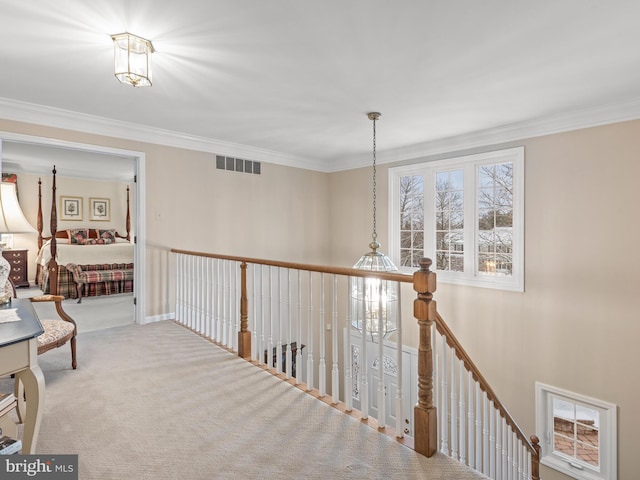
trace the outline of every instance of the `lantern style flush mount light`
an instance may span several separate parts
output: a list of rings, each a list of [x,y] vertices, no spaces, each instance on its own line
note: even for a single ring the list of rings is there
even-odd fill
[[[373,340],[377,337],[384,338],[397,329],[397,311],[398,287],[396,282],[367,277],[363,279],[352,279],[351,289],[352,293],[353,315],[352,326]],[[372,241],[369,245],[371,251],[363,255],[353,267],[360,270],[367,270],[373,272],[397,272],[397,268],[388,256],[378,251],[381,246],[377,239],[376,224],[376,121],[380,118],[381,114],[377,112],[372,112],[367,115],[369,119],[373,121],[373,226]]]
[[[116,77],[120,82],[137,87],[152,86],[151,73],[151,55],[154,51],[151,41],[126,32],[111,36],[114,42],[114,62],[115,68],[114,72]]]

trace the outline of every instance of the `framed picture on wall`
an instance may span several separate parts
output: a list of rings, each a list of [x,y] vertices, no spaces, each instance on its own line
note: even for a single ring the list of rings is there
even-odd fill
[[[62,196],[60,198],[61,205],[60,208],[60,219],[67,221],[82,221],[83,219],[82,197]]]
[[[89,220],[94,221],[110,221],[110,200],[105,198],[89,198],[90,206],[90,210]]]

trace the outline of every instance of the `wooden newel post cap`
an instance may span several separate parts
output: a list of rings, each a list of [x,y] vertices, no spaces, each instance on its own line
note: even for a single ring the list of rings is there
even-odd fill
[[[414,272],[413,279],[413,287],[416,292],[421,293],[432,293],[436,291],[436,274],[430,271],[430,267],[432,264],[432,259],[423,257],[419,260],[420,270]]]

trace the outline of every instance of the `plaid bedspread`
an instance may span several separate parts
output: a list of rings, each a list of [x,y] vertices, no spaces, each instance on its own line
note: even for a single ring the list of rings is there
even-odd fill
[[[133,292],[133,263],[125,264],[113,264],[81,265],[82,270],[86,272],[92,271],[111,270],[130,270],[131,274],[125,275],[125,279],[112,279],[101,281],[94,283],[88,283],[84,285],[84,289],[83,296],[94,296],[109,295],[119,293],[129,293]],[[63,266],[59,264],[58,269],[58,295],[62,295],[66,298],[77,298],[77,290],[72,273]],[[50,293],[49,282],[49,273],[47,269],[41,268],[37,275],[36,282],[45,295]]]

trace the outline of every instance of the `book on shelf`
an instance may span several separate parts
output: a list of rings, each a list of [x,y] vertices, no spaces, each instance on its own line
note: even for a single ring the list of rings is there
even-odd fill
[[[0,439],[0,455],[9,455],[19,453],[22,447],[22,443],[20,439],[14,439],[10,437],[6,436],[2,436]]]

